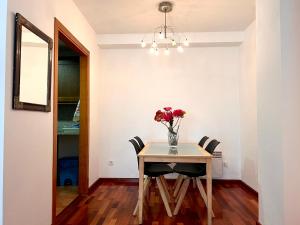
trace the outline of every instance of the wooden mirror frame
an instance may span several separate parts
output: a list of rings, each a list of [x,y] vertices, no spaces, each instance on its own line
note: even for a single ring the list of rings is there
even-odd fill
[[[52,58],[53,40],[39,29],[31,23],[20,14],[16,12],[15,21],[15,36],[14,55],[14,59],[13,76],[14,74],[13,83],[13,96],[12,103],[13,109],[20,110],[27,110],[36,111],[51,112],[51,84],[52,62]],[[48,65],[47,72],[48,70],[47,79],[47,104],[45,105],[23,102],[20,101],[20,79],[21,73],[20,75],[21,58],[22,26],[23,26],[39,37],[43,40],[48,44]]]

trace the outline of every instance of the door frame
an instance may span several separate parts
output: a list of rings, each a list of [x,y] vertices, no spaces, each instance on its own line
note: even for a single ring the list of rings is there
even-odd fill
[[[62,223],[76,208],[76,202],[84,197],[88,194],[89,176],[89,71],[90,53],[57,18],[55,18],[54,25],[54,76],[53,117],[53,167],[52,174],[53,172],[52,189],[52,224],[55,225]],[[80,124],[79,147],[79,177],[78,188],[79,196],[56,217],[56,196],[57,174],[57,150],[58,106],[58,60],[59,40],[63,40],[69,47],[80,55]]]

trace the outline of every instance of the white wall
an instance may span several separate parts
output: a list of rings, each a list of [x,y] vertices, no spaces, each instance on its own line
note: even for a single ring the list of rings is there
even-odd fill
[[[0,16],[0,225],[4,224],[3,223],[3,166],[4,144],[4,106],[5,96],[5,64],[6,58],[5,60],[6,50],[6,16]],[[5,0],[0,0],[0,15],[5,15],[7,11],[7,1]]]
[[[99,51],[94,32],[76,6],[71,0],[9,0],[8,5],[7,48],[6,80],[5,87],[6,98],[5,109],[5,142],[4,191],[5,195],[4,204],[5,208],[4,215],[4,220],[6,225],[18,225],[22,224],[33,225],[49,225],[51,221],[52,193],[52,133],[53,113],[34,112],[26,111],[14,111],[11,106],[12,90],[13,62],[14,16],[16,12],[20,13],[39,28],[51,37],[53,37],[54,29],[54,17],[57,17],[78,39],[86,48],[90,50],[91,57],[90,68],[90,90],[91,94],[90,99],[91,106],[90,111],[90,159],[89,184],[93,183],[99,176],[99,134],[100,124],[99,120],[100,116],[98,100],[99,99],[97,90],[99,82]]]
[[[300,140],[299,136],[300,132],[300,75],[299,63],[300,61],[300,29],[299,25],[300,17],[299,13],[300,9],[300,4],[299,0],[287,0],[285,1],[281,1],[281,34],[282,56],[283,98],[283,133],[283,152],[284,164],[283,168],[284,208],[284,225],[296,225],[300,224],[300,216],[299,212],[300,206],[300,177],[298,174],[300,170],[300,162],[299,164],[300,154],[299,148],[300,144]]]
[[[100,66],[103,77],[99,86],[101,93],[101,127],[106,128],[101,131],[101,152],[100,171],[102,177],[138,177],[137,164],[134,150],[128,141],[136,135],[141,136],[145,142],[167,139],[167,131],[164,126],[154,121],[154,115],[157,110],[165,106],[171,106],[181,108],[187,112],[180,129],[180,141],[190,141],[197,142],[204,134],[222,141],[221,147],[228,165],[224,172],[224,178],[240,179],[240,162],[239,135],[240,129],[238,88],[239,82],[239,47],[210,47],[206,48],[189,48],[182,54],[173,51],[169,57],[162,55],[157,57],[149,55],[146,49],[118,49],[101,50],[101,56]],[[114,166],[108,166],[108,160],[114,160]]]
[[[300,52],[300,47],[299,40],[300,36],[299,19],[300,2],[298,0],[276,1],[265,0],[257,2],[257,54],[258,116],[259,146],[259,173],[260,195],[260,221],[265,225],[296,225],[300,224],[300,217],[299,210],[300,204],[299,200],[300,178],[298,175],[300,168],[299,160],[300,156],[299,148],[300,118],[299,64]]]
[[[259,179],[259,212],[260,222],[265,225],[284,225],[284,172],[283,141],[283,127],[282,122],[283,102],[282,93],[283,83],[281,53],[281,35],[280,22],[281,18],[280,11],[280,0],[256,0],[257,16],[257,99],[258,121],[258,144],[259,148],[258,155],[259,171],[258,169]],[[296,177],[294,172],[293,179]]]
[[[258,190],[258,183],[257,172],[258,168],[257,157],[257,112],[256,89],[256,25],[255,21],[244,31],[244,40],[240,50],[241,63],[240,86],[240,103],[241,133],[241,170],[242,180],[251,187],[256,190]]]

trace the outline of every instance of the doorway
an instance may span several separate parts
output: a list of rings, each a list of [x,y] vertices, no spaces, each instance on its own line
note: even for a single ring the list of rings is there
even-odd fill
[[[54,33],[54,83],[53,116],[53,183],[52,187],[53,191],[52,204],[52,225],[63,224],[64,220],[72,213],[76,210],[77,203],[88,194],[88,179],[89,119],[89,51],[55,18]]]

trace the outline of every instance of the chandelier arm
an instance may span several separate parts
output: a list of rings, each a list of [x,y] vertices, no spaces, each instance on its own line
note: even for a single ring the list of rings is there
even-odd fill
[[[159,26],[153,29],[155,30],[155,31],[159,29],[163,29],[161,28],[165,26],[164,25],[160,25],[162,26]]]
[[[171,31],[172,35],[172,39],[175,39],[176,37],[175,31],[174,31],[173,27],[169,27],[167,28]]]

